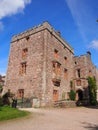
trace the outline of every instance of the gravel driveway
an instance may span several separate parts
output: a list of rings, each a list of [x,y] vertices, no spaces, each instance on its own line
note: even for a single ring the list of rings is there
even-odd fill
[[[19,119],[12,120],[8,121],[0,122],[0,130],[98,130],[98,109],[90,108],[81,107],[77,108],[71,108],[63,109],[59,108],[41,109],[36,109],[32,108],[28,109],[25,110],[31,111],[31,115],[27,117]]]

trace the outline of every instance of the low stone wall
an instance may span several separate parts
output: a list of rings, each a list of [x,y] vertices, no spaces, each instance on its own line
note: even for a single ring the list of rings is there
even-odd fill
[[[72,107],[76,107],[76,101],[62,101],[62,107],[68,108]]]
[[[59,101],[54,103],[54,107],[69,108],[70,108],[76,107],[76,101]]]

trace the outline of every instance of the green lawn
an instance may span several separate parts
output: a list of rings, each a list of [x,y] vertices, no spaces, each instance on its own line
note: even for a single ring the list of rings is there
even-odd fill
[[[12,119],[26,116],[30,114],[29,112],[19,110],[15,108],[7,107],[9,106],[3,106],[5,107],[0,107],[0,121]]]

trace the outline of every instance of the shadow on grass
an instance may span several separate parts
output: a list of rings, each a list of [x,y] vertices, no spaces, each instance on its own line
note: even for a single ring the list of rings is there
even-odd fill
[[[98,125],[91,123],[86,122],[82,122],[83,125],[85,125],[84,128],[86,128],[88,130],[98,130]]]

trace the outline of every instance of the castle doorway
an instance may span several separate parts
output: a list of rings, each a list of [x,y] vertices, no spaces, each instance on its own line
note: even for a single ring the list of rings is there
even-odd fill
[[[83,100],[83,90],[79,89],[77,90],[78,98],[79,101]]]

